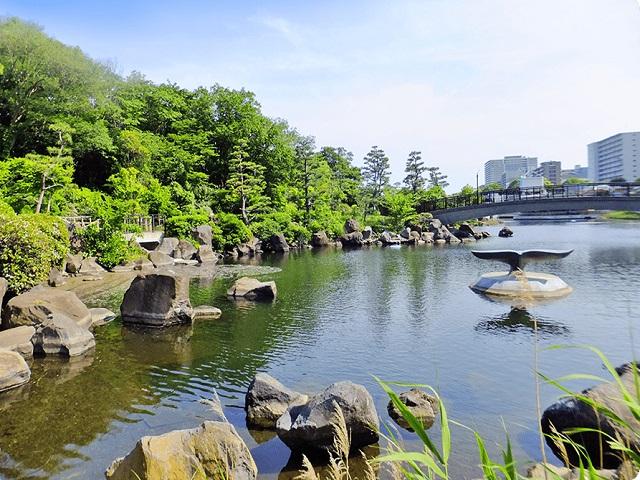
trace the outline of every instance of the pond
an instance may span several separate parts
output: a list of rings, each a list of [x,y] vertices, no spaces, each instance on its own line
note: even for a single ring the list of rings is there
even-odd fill
[[[37,359],[32,362],[32,381],[25,387],[0,395],[0,478],[100,478],[113,459],[127,453],[141,436],[197,426],[210,415],[205,401],[217,389],[228,417],[250,447],[263,479],[291,478],[296,472],[288,472],[289,451],[273,434],[246,430],[243,406],[247,386],[256,371],[265,371],[296,391],[313,392],[341,379],[364,384],[374,397],[380,418],[387,423],[386,397],[373,377],[432,385],[441,394],[451,418],[481,433],[495,454],[508,431],[516,455],[523,463],[541,460],[537,430],[535,374],[537,370],[555,377],[580,372],[604,375],[603,367],[593,354],[579,349],[544,350],[549,346],[563,344],[590,344],[601,348],[616,365],[633,359],[640,301],[640,224],[577,223],[545,225],[513,225],[514,238],[495,238],[499,226],[487,228],[495,236],[471,246],[378,248],[349,251],[329,249],[263,257],[261,264],[279,268],[260,278],[276,280],[279,295],[275,303],[235,303],[224,296],[233,278],[193,279],[191,291],[192,303],[217,305],[224,312],[220,320],[197,321],[193,326],[150,334],[123,328],[119,320],[96,331],[97,348],[92,355],[69,362]],[[476,296],[467,286],[482,272],[499,269],[498,264],[476,259],[470,253],[471,248],[574,248],[574,253],[562,261],[529,268],[557,274],[575,289],[568,298],[522,310]],[[453,431],[452,471],[455,478],[477,478],[479,463],[472,432],[456,426]],[[118,311],[123,291],[118,289],[87,302]],[[541,385],[542,409],[561,395],[553,387]],[[403,432],[408,447],[416,445],[414,435]],[[534,335],[534,316],[539,324],[538,336]],[[582,388],[589,384],[574,382],[571,387]],[[540,363],[533,361],[536,344]]]

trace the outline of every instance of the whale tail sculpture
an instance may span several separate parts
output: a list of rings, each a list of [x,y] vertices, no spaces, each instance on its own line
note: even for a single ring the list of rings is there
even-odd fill
[[[574,251],[572,250],[525,250],[521,251],[509,250],[487,250],[481,251],[473,250],[472,254],[478,258],[498,261],[509,264],[511,273],[516,270],[523,271],[525,266],[529,263],[538,261],[542,261],[565,258]]]

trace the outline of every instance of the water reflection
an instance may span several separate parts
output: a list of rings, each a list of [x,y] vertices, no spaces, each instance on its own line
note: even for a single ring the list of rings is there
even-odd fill
[[[513,307],[508,313],[492,318],[487,318],[476,325],[475,330],[482,333],[487,333],[500,335],[504,334],[523,333],[533,335],[537,331],[539,335],[548,337],[553,336],[566,336],[570,334],[570,329],[565,325],[556,321],[550,321],[539,317],[535,317],[524,308],[518,307]]]

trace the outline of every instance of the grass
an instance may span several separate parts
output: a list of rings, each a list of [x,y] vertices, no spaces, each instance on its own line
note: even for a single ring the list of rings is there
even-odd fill
[[[640,212],[632,211],[613,211],[602,214],[602,218],[610,220],[629,220],[640,221]]]

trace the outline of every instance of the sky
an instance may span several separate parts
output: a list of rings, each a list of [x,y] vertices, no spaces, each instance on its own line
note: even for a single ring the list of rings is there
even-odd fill
[[[529,0],[259,1],[189,0],[177,2],[163,1],[0,0],[0,15],[21,17],[41,25],[46,33],[67,44],[76,45],[93,58],[113,63],[123,76],[136,69],[155,82],[171,81],[187,88],[217,84],[254,91],[266,115],[285,119],[302,134],[315,136],[317,145],[342,146],[353,152],[357,165],[374,144],[384,149],[391,160],[393,182],[402,180],[408,152],[419,149],[427,166],[437,166],[449,176],[451,192],[484,177],[483,162],[508,155],[537,156],[540,161],[561,160],[564,169],[587,163],[587,144],[620,132],[640,130],[640,0]]]

